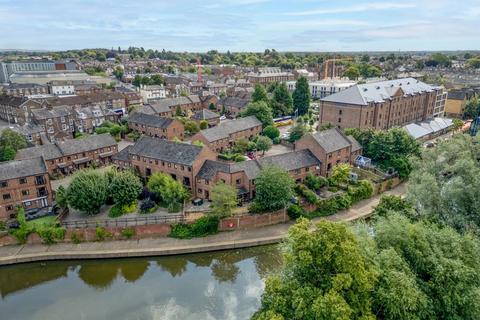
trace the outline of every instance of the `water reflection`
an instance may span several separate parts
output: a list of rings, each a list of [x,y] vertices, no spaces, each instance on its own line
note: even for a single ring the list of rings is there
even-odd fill
[[[65,261],[27,264],[0,268],[0,319],[98,319],[247,319],[258,306],[261,293],[263,289],[263,280],[266,275],[279,269],[281,262],[278,246],[262,247],[228,251],[168,257],[87,261]],[[71,310],[71,314],[66,315],[64,310]]]

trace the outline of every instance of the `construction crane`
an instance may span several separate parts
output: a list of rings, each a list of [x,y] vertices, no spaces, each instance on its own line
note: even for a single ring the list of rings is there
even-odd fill
[[[470,135],[472,136],[476,136],[480,127],[480,116],[479,116],[473,121],[472,121],[470,129]]]
[[[328,75],[328,64],[329,62],[333,62],[332,71],[332,79],[335,78],[335,65],[336,61],[351,61],[355,60],[351,57],[340,58],[338,59],[334,57],[333,59],[328,59],[324,61],[324,79],[326,79],[328,78],[327,73]]]

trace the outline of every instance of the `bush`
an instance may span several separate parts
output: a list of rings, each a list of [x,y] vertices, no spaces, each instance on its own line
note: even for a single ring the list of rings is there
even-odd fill
[[[125,205],[115,204],[110,210],[108,215],[110,218],[114,218],[119,217],[125,214],[135,212],[137,208],[137,204],[138,203],[134,202],[129,205]]]
[[[56,242],[56,240],[62,240],[64,239],[66,230],[64,228],[58,227],[42,227],[37,230],[36,231],[40,237],[43,241],[44,244],[52,244]]]
[[[281,142],[281,138],[279,137],[275,137],[273,140],[272,138],[273,144],[280,144]]]
[[[242,154],[237,154],[236,156],[235,154],[234,161],[236,162],[240,162],[245,161],[245,156],[241,155]]]
[[[305,212],[301,206],[294,204],[292,204],[288,207],[287,212],[288,216],[293,220],[295,220],[300,217],[304,215]]]
[[[77,244],[81,243],[83,240],[83,236],[81,234],[73,233],[71,237],[71,239],[72,243]]]
[[[142,202],[140,206],[140,213],[143,214],[147,214],[151,213],[155,211],[157,207],[155,201],[149,198],[148,198]]]
[[[98,241],[102,241],[112,236],[112,234],[103,227],[97,227],[96,230],[96,237]]]
[[[203,237],[214,234],[218,232],[218,227],[219,219],[216,217],[202,217],[192,224],[182,224],[184,223],[173,224],[171,227],[171,232],[169,236],[175,238],[184,239],[188,239],[196,237]]]
[[[314,204],[318,204],[319,202],[319,200],[317,196],[312,190],[308,189],[305,185],[301,184],[300,184],[296,186],[296,190],[297,194],[298,194],[306,199],[309,203]]]
[[[127,239],[128,239],[132,238],[135,234],[135,230],[131,228],[124,228],[126,229],[122,229],[121,232],[122,237],[123,237]]]
[[[347,192],[350,196],[353,203],[355,203],[362,200],[370,198],[373,194],[373,187],[371,183],[367,180],[360,180],[357,185],[358,186],[349,186],[347,190]]]
[[[328,179],[324,177],[316,176],[310,173],[309,173],[306,178],[306,185],[307,185],[309,189],[316,191],[325,186],[328,185]]]

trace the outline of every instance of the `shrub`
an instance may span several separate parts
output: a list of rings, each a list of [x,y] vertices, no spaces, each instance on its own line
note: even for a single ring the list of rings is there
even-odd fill
[[[26,222],[25,218],[24,209],[20,207],[18,208],[17,209],[17,219],[19,223],[19,227],[16,229],[12,229],[10,230],[10,234],[15,238],[19,244],[25,244],[27,240],[29,234],[33,232],[33,228],[29,227]]]
[[[259,203],[255,201],[254,201],[252,202],[251,202],[248,208],[248,212],[251,213],[255,214],[256,213],[260,213],[264,211],[263,208],[263,206]]]
[[[288,216],[293,220],[295,220],[303,215],[304,215],[304,211],[301,206],[294,204],[292,204],[288,207],[287,212]]]
[[[4,221],[0,221],[0,231],[2,231],[6,230],[6,222]]]
[[[64,228],[58,227],[42,227],[37,230],[36,231],[40,237],[43,241],[44,244],[52,244],[56,242],[56,240],[62,240],[64,239],[66,230]]]
[[[373,194],[373,187],[371,183],[367,180],[360,180],[357,185],[358,186],[349,186],[347,190],[347,192],[350,196],[353,203],[355,203],[362,200],[370,198]]]
[[[73,233],[71,237],[71,239],[72,243],[77,244],[81,243],[83,240],[83,236],[81,234]]]
[[[112,218],[120,217],[121,216],[125,214],[135,212],[137,208],[137,204],[138,203],[134,202],[129,205],[125,205],[117,204],[113,205],[109,212],[108,216]]]
[[[311,173],[309,173],[306,178],[306,184],[310,190],[318,190],[324,186],[328,185],[328,179],[324,177],[316,176]]]
[[[122,237],[123,237],[127,239],[128,239],[132,238],[135,234],[135,230],[131,228],[124,228],[126,229],[122,229],[121,232]]]
[[[272,138],[273,144],[280,144],[281,140],[281,138],[279,137],[275,137],[273,140]]]
[[[317,196],[312,190],[308,189],[305,185],[301,184],[300,184],[296,186],[296,192],[301,196],[305,198],[309,203],[314,204],[318,204],[319,200]]]
[[[218,232],[218,227],[219,219],[216,217],[202,217],[192,224],[182,224],[184,223],[173,224],[171,227],[171,232],[169,236],[174,238],[185,239],[189,239],[195,237],[204,237]]]
[[[151,213],[155,211],[157,207],[155,201],[154,201],[151,199],[148,198],[142,202],[140,206],[140,213],[143,214],[147,214]]]
[[[240,162],[245,161],[245,156],[241,155],[242,154],[237,154],[236,156],[235,154],[234,161],[236,162]]]
[[[96,237],[98,241],[102,241],[106,239],[107,238],[112,236],[112,234],[103,227],[96,227]]]

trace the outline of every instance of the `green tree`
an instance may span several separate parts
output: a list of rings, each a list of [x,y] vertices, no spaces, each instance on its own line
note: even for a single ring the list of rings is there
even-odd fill
[[[6,146],[0,149],[0,161],[10,161],[15,159],[16,153],[16,152],[13,147],[9,146]]]
[[[262,151],[264,155],[266,151],[270,150],[273,144],[271,139],[269,137],[265,136],[259,136],[256,143],[256,148],[258,151]]]
[[[201,120],[199,126],[200,130],[203,130],[208,128],[208,122],[205,120]]]
[[[375,319],[371,309],[372,305],[371,296],[377,277],[377,273],[373,264],[363,256],[363,251],[353,233],[349,231],[345,225],[323,220],[316,224],[315,229],[311,231],[312,224],[302,217],[294,226],[290,228],[284,246],[284,267],[279,276],[271,276],[267,279],[265,291],[262,297],[260,310],[254,315],[252,319],[323,319],[327,320]]]
[[[345,76],[349,78],[351,80],[355,80],[359,78],[360,76],[360,72],[357,66],[353,65],[351,65],[345,70],[344,75]]]
[[[252,96],[252,102],[258,102],[262,101],[266,103],[269,103],[269,99],[266,91],[264,87],[260,84],[256,84]]]
[[[109,191],[112,195],[113,200],[115,204],[122,205],[129,205],[136,201],[142,190],[142,184],[140,180],[132,171],[127,170],[116,173],[109,185]]]
[[[464,124],[464,122],[462,120],[455,118],[453,120],[453,130],[456,131],[462,128]]]
[[[220,182],[213,187],[211,191],[211,197],[212,203],[210,209],[212,214],[218,217],[227,217],[231,216],[238,203],[237,198],[237,189],[230,185]]]
[[[170,175],[159,172],[155,172],[149,179],[147,186],[150,191],[156,194],[160,201],[167,205],[167,208],[172,211],[179,206],[181,206],[185,200],[189,198],[189,193],[181,183],[173,179]]]
[[[278,166],[267,166],[260,171],[255,181],[256,191],[255,203],[262,211],[271,211],[285,208],[294,194],[294,188],[295,184],[293,180],[287,172]]]
[[[91,215],[99,213],[101,206],[104,205],[107,197],[107,182],[105,177],[100,173],[93,170],[83,170],[76,173],[73,177],[70,185],[67,190],[67,194],[68,204],[73,208]]]
[[[308,113],[310,106],[310,101],[311,99],[310,94],[310,90],[307,78],[302,76],[297,80],[294,91],[292,95],[293,101],[293,109],[298,110],[298,115],[303,115]]]
[[[68,206],[68,202],[67,191],[63,186],[59,186],[59,187],[55,193],[55,200],[57,204],[60,208],[67,208]]]
[[[330,185],[338,186],[347,182],[349,178],[349,174],[351,170],[351,165],[346,163],[339,163],[333,167],[330,178],[329,179]]]
[[[25,138],[22,134],[16,132],[8,128],[4,129],[0,136],[0,160],[3,161],[14,160],[16,152],[20,149],[27,147],[27,142]]]
[[[480,99],[477,97],[472,97],[466,104],[463,111],[463,118],[466,119],[476,119],[479,115],[480,117]]]
[[[298,122],[292,126],[289,133],[289,140],[292,144],[293,143],[303,137],[308,131],[308,130],[304,124],[299,122]]]
[[[189,120],[185,122],[184,127],[186,132],[192,135],[200,131],[200,128],[197,122]]]
[[[263,134],[273,140],[274,139],[280,136],[280,130],[276,127],[273,125],[267,125],[263,130]]]
[[[285,83],[280,83],[273,92],[272,105],[272,111],[275,116],[279,116],[288,115],[292,114],[293,110],[293,100],[291,95],[289,92]]]
[[[273,124],[273,119],[272,112],[270,108],[267,104],[267,103],[263,101],[261,101],[257,102],[249,103],[246,108],[241,114],[242,117],[252,116],[252,115],[257,117],[257,119],[261,122],[264,127]]]
[[[249,142],[249,140],[243,137],[236,140],[234,146],[234,151],[238,153],[243,154],[247,151]]]
[[[399,196],[391,195],[382,195],[379,204],[374,208],[373,213],[377,216],[381,217],[385,217],[392,213],[396,212],[408,217],[414,217],[414,209],[412,204],[406,200]]]

